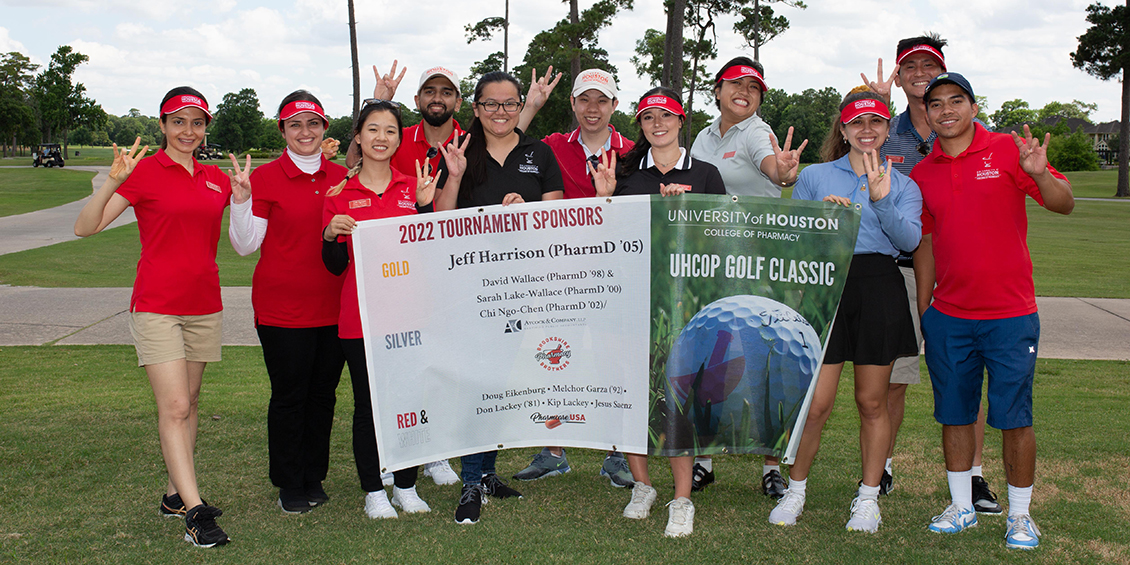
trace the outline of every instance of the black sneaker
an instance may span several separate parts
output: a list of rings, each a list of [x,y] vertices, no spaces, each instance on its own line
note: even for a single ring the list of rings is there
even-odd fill
[[[888,472],[884,468],[884,471],[879,484],[880,488],[880,495],[883,496],[888,495],[893,489],[893,478],[892,474]]]
[[[163,495],[159,510],[160,515],[169,518],[179,518],[183,519],[187,510],[179,494],[175,493],[172,495]],[[207,502],[202,500],[203,504],[207,505]]]
[[[185,541],[189,542],[198,547],[210,547],[227,544],[230,540],[221,528],[216,523],[214,519],[222,515],[222,511],[218,508],[201,504],[187,511],[185,520],[186,526]]]
[[[771,470],[762,477],[762,486],[763,494],[774,499],[779,499],[783,497],[787,487],[783,478],[777,470]]]
[[[314,507],[305,493],[304,489],[279,489],[278,505],[285,514],[299,514],[309,512]]]
[[[713,471],[707,471],[700,463],[695,463],[693,467],[692,491],[700,491],[708,485],[715,481],[715,475]]]
[[[455,512],[455,522],[461,524],[474,524],[478,522],[481,512],[481,508],[483,501],[483,489],[481,485],[463,485],[460,498],[459,503]]]
[[[483,477],[481,483],[483,492],[487,495],[498,498],[524,498],[521,493],[505,484],[495,473],[490,473]]]
[[[310,506],[315,507],[328,502],[329,497],[323,488],[321,482],[314,482],[312,483],[307,483],[304,489],[306,498],[308,499]]]
[[[983,477],[977,476],[972,476],[972,492],[973,506],[977,513],[986,514],[1001,514],[1003,510],[1002,506],[998,503],[996,495],[991,491],[987,482]]]

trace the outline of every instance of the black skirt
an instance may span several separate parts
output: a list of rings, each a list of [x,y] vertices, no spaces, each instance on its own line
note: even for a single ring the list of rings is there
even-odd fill
[[[848,361],[862,365],[888,365],[897,358],[916,355],[918,351],[904,280],[893,257],[881,254],[856,254],[853,258],[824,357],[824,364],[836,364]]]

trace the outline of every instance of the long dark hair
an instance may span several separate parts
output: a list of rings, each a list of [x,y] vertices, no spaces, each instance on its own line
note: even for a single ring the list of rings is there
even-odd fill
[[[640,170],[640,164],[652,146],[641,128],[638,138],[634,146],[619,162],[618,169],[616,175],[618,179],[624,178]],[[648,96],[661,95],[675,100],[682,104],[680,95],[675,91],[665,87],[655,87],[644,93],[640,98],[637,104],[637,109]],[[685,117],[680,117],[680,130],[685,121]],[[636,116],[637,124],[640,118]]]
[[[470,187],[482,185],[487,181],[487,165],[490,158],[486,145],[485,133],[480,118],[475,118],[472,122],[468,132],[471,137],[471,141],[466,151],[467,166],[466,175],[470,183],[461,183],[460,192],[469,191]],[[522,85],[519,80],[508,72],[494,71],[483,75],[475,86],[473,97],[473,105],[478,103],[486,86],[493,83],[508,82],[513,85],[521,102]]]
[[[729,68],[736,66],[748,66],[753,68],[764,77],[765,75],[764,69],[761,63],[744,56],[739,56],[730,60],[718,70],[714,77],[714,87],[713,91],[715,99],[716,108],[720,109],[720,101],[718,97],[722,81],[722,77]],[[761,92],[762,102],[764,102],[765,93]]]
[[[843,133],[843,124],[840,120],[840,114],[836,113],[831,128],[821,147],[820,153],[823,162],[829,162],[837,160],[847,154],[850,150],[850,144],[846,143],[846,138]],[[848,105],[860,100],[867,99],[875,100],[885,105],[883,100],[867,86],[862,85],[854,88],[847,94],[839,107],[840,113]]]
[[[391,113],[396,121],[396,129],[398,140],[402,143],[403,129],[403,123],[399,103],[383,100],[378,100],[365,105],[358,114],[357,120],[353,124],[352,132],[349,142],[350,150],[353,146],[357,146],[357,153],[360,157],[355,166],[348,172],[346,177],[337,185],[333,187],[326,193],[327,197],[336,195],[341,192],[348,180],[360,172],[363,166],[364,158],[356,139],[360,134],[368,117],[377,110]]]
[[[186,86],[181,86],[172,89],[166,93],[161,103],[161,109],[171,99],[176,96],[187,95],[195,96],[204,101],[205,106],[209,105],[204,95],[194,88]],[[167,148],[167,139],[162,133],[162,139],[160,147],[162,150]],[[160,115],[160,122],[165,123],[168,115]],[[210,123],[211,118],[206,112],[205,117],[206,125]]]

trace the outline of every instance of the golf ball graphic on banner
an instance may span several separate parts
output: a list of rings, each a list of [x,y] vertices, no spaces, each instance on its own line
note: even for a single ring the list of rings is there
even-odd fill
[[[745,448],[763,452],[785,448],[782,439],[795,422],[802,403],[819,365],[821,348],[818,335],[804,317],[788,306],[770,298],[748,295],[736,295],[715,300],[693,316],[677,337],[671,349],[666,366],[668,388],[667,401],[670,410],[679,410],[693,426],[700,446],[708,446],[717,438],[745,453]]]

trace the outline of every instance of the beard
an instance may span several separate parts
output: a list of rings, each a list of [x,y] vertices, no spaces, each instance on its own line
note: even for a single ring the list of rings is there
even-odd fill
[[[425,108],[421,113],[423,120],[433,127],[440,127],[453,117],[454,111],[449,109],[440,114],[435,114],[429,111]]]

